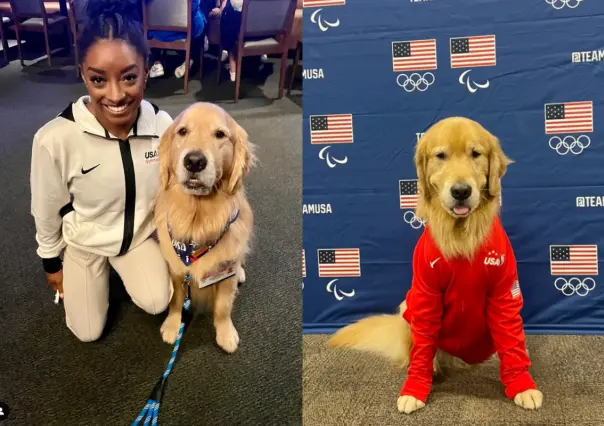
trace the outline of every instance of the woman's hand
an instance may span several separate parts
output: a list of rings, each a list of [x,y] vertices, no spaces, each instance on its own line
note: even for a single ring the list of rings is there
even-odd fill
[[[217,8],[219,7],[212,9],[209,14],[210,17],[219,16],[221,13],[221,8]]]
[[[61,269],[60,271],[50,274],[52,273],[46,273],[46,277],[47,281],[50,286],[55,292],[58,291],[59,293],[60,298],[63,299],[63,272]]]

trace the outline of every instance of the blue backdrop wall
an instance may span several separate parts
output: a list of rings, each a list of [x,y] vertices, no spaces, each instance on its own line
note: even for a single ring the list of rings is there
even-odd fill
[[[435,121],[455,114],[475,119],[500,138],[505,152],[515,161],[503,180],[502,219],[515,251],[525,303],[523,314],[527,332],[564,333],[599,333],[604,331],[604,284],[599,276],[599,255],[604,239],[604,0],[304,0],[304,47],[303,256],[304,332],[328,332],[369,314],[394,312],[410,286],[412,250],[424,226],[413,214],[416,186],[412,154],[417,139]]]

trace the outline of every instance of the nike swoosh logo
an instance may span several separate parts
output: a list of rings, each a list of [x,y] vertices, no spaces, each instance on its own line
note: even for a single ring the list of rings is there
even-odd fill
[[[101,164],[97,164],[97,165],[91,168],[86,170],[83,167],[81,170],[82,174],[86,174],[97,168]]]
[[[431,262],[430,261],[430,265],[433,269],[434,267],[434,266],[439,259],[440,261],[440,257],[435,260]]]

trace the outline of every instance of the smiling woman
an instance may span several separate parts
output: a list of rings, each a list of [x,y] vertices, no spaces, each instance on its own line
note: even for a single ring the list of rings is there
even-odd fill
[[[105,326],[109,291],[109,264],[117,271],[134,303],[148,313],[159,314],[165,310],[173,293],[167,267],[156,241],[151,237],[155,230],[152,218],[153,203],[159,184],[159,164],[157,156],[160,137],[173,121],[168,114],[143,99],[147,71],[145,67],[148,51],[140,16],[140,3],[121,0],[96,0],[88,6],[89,21],[81,37],[82,75],[88,94],[70,105],[59,115],[40,129],[34,137],[31,174],[32,212],[36,225],[37,254],[41,257],[48,283],[63,298],[67,327],[82,341],[94,341],[100,337]]]
[[[84,58],[81,67],[82,75],[90,97],[87,107],[104,127],[117,136],[125,138],[135,122],[142,99],[148,70],[146,68],[148,48],[140,20],[140,3],[118,0],[90,2],[88,12],[92,19],[82,34],[80,57]]]
[[[127,43],[120,40],[102,40],[97,42],[89,48],[87,56],[82,66],[82,72],[88,89],[90,100],[87,104],[88,108],[102,125],[112,133],[121,138],[125,139],[135,120],[143,97],[145,71],[140,58],[136,53]]]

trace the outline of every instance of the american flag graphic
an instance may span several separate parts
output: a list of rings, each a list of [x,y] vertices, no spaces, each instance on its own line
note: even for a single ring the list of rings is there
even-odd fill
[[[545,105],[545,130],[546,134],[574,133],[583,132],[593,132],[593,103],[589,101],[579,102],[553,103]]]
[[[558,275],[577,275],[581,276],[598,275],[598,258],[597,245],[552,245],[550,248],[550,260],[551,274],[555,276]]]
[[[353,143],[353,129],[352,114],[340,114],[338,115],[320,115],[310,116],[311,136],[311,144],[324,144],[347,143]]]
[[[400,41],[392,43],[392,50],[393,70],[394,72],[430,70],[437,69],[436,39],[428,39],[426,40]]]
[[[485,35],[481,36],[475,36],[455,38],[450,38],[451,68],[466,68],[492,66],[496,66],[496,46],[495,35]]]
[[[338,249],[319,249],[318,252],[319,277],[361,277],[360,264],[360,252],[358,248],[340,248]]]
[[[342,6],[346,4],[346,0],[303,0],[303,6],[304,8],[311,7],[316,7],[337,6]]]
[[[418,188],[417,179],[413,180],[399,180],[400,207],[402,209],[413,209],[417,206],[418,192]]]
[[[513,298],[516,298],[520,296],[521,294],[519,283],[519,282],[520,281],[516,280],[513,285],[511,290],[511,294]]]
[[[305,277],[306,277],[306,268],[305,255],[305,251],[303,248],[302,253],[302,276]]]

